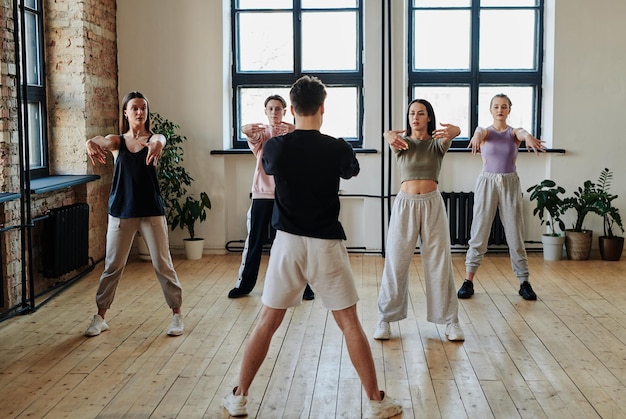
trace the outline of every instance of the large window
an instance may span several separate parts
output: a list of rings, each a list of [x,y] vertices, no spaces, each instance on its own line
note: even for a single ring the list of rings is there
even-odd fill
[[[24,131],[27,135],[28,155],[28,161],[24,164],[30,169],[32,178],[48,175],[47,130],[45,74],[44,70],[43,37],[43,8],[41,0],[23,0],[19,2],[23,8],[20,12],[20,57],[18,61],[22,84],[26,86],[22,90],[26,96],[22,98],[25,103],[21,108],[24,122]]]
[[[543,0],[410,0],[409,5],[409,99],[422,98],[429,100],[434,106],[438,122],[453,123],[462,127],[457,146],[464,146],[476,127],[490,125],[489,101],[496,93],[506,93],[514,103],[508,124],[525,128],[540,137],[540,128],[543,49]]]
[[[233,62],[232,70],[234,130],[233,148],[247,148],[247,143],[240,129],[242,125],[255,122],[267,122],[263,105],[265,98],[273,94],[281,94],[289,104],[288,89],[297,78],[304,74],[317,76],[326,84],[328,95],[326,99],[323,131],[328,134],[345,139],[357,147],[362,145],[361,125],[363,116],[362,47],[362,2],[358,0],[232,0],[232,40]],[[293,121],[288,111],[285,120]]]

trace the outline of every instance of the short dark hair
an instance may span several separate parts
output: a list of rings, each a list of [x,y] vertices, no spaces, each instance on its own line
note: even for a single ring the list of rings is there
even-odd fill
[[[287,107],[287,104],[285,100],[282,96],[278,95],[271,95],[266,98],[264,103],[264,107],[266,107],[269,102],[269,101],[274,100],[280,101],[284,109],[285,108]]]
[[[325,86],[318,77],[305,75],[297,80],[292,86],[290,92],[290,100],[295,113],[302,116],[307,116],[314,115],[325,101],[327,94]]]

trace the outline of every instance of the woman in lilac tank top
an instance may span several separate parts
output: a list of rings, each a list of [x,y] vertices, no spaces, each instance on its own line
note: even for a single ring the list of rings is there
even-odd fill
[[[536,300],[537,296],[530,285],[526,252],[524,247],[522,205],[520,182],[516,170],[516,160],[520,143],[525,140],[526,147],[533,150],[537,156],[539,151],[545,152],[544,143],[522,128],[513,128],[507,124],[507,118],[511,111],[511,100],[505,94],[498,94],[491,99],[490,112],[493,118],[493,124],[486,128],[478,127],[470,141],[469,147],[473,154],[480,152],[483,162],[483,169],[476,182],[473,215],[468,251],[466,255],[466,279],[457,294],[458,298],[470,298],[474,293],[473,282],[475,274],[487,249],[489,234],[497,209],[499,209],[509,250],[513,270],[520,282],[519,294],[526,300]]]

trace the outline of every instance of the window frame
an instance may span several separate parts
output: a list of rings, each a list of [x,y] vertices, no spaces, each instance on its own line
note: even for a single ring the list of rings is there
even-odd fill
[[[32,179],[49,176],[48,127],[46,72],[44,45],[45,47],[44,35],[43,0],[33,0],[34,8],[26,5],[24,0],[19,0],[19,44],[19,51],[17,63],[21,82],[20,88],[24,94],[17,110],[22,113],[22,119],[25,151],[27,149],[29,160],[31,150],[30,143],[29,116],[27,109],[29,104],[36,104],[40,110],[41,135],[38,139],[41,152],[41,166],[32,169],[30,161],[25,161],[25,168],[27,167]],[[26,30],[26,13],[33,14],[36,18],[38,32],[32,44],[37,48],[38,68],[39,78],[36,85],[28,82],[27,69],[29,65],[27,49],[30,43],[29,34]]]
[[[544,0],[536,0],[535,6],[480,6],[481,0],[470,0],[470,5],[463,7],[458,6],[450,7],[424,7],[414,6],[414,0],[408,0],[408,56],[407,69],[408,79],[407,92],[408,102],[413,99],[413,90],[420,86],[436,87],[469,86],[470,92],[469,96],[468,137],[459,137],[454,140],[452,147],[459,148],[467,147],[472,134],[478,126],[479,107],[486,105],[479,102],[479,89],[483,86],[492,86],[505,85],[529,87],[533,88],[533,122],[531,127],[527,127],[536,137],[540,138],[541,132],[543,70],[544,51],[543,46],[544,12]],[[413,70],[414,35],[415,29],[414,10],[438,10],[470,10],[470,65],[468,70],[455,70],[439,69]],[[479,61],[480,57],[480,13],[484,10],[534,10],[536,14],[534,48],[534,69],[525,69],[481,70]]]
[[[358,108],[356,126],[356,138],[343,138],[355,148],[361,148],[363,143],[364,100],[363,89],[363,0],[356,0],[356,7],[318,8],[302,8],[302,2],[307,0],[292,0],[292,7],[275,9],[261,8],[256,9],[248,8],[242,9],[238,8],[238,0],[231,0],[231,52],[232,108],[233,134],[230,146],[235,149],[247,149],[248,145],[245,137],[241,132],[242,125],[238,90],[242,88],[289,88],[300,77],[305,74],[320,78],[328,88],[337,87],[349,87],[357,89],[357,104]],[[326,11],[340,11],[352,10],[356,11],[358,33],[356,39],[357,44],[356,53],[356,71],[302,71],[302,25],[301,14],[303,10],[307,12]],[[293,71],[239,71],[238,67],[240,52],[238,45],[238,14],[243,13],[269,13],[278,11],[292,11],[293,39]]]

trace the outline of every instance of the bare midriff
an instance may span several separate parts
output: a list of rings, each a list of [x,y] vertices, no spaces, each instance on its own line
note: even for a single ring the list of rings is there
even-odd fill
[[[415,179],[413,180],[407,180],[402,183],[400,188],[403,192],[411,194],[423,194],[432,192],[437,190],[437,182],[431,179]]]

